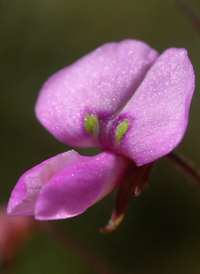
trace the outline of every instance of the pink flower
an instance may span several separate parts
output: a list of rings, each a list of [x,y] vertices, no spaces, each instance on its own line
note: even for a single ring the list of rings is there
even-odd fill
[[[160,55],[145,43],[134,40],[126,40],[119,43],[105,44],[76,62],[55,74],[46,82],[41,91],[36,106],[36,115],[45,128],[49,131],[59,140],[68,145],[80,147],[98,147],[105,151],[94,157],[81,156],[74,151],[66,152],[47,160],[28,171],[21,177],[12,193],[8,207],[8,215],[35,215],[35,218],[40,220],[68,218],[79,214],[101,199],[119,185],[130,178],[135,178],[131,184],[136,192],[137,186],[141,189],[146,182],[153,162],[169,153],[179,144],[183,137],[188,123],[189,108],[194,89],[194,71],[185,49],[170,48]]]

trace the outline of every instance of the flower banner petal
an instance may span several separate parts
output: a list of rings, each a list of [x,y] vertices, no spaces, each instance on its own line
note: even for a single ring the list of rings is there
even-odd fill
[[[152,67],[148,72],[145,78],[134,95],[122,111],[120,115],[126,117],[130,122],[129,127],[120,144],[120,149],[122,154],[130,158],[139,166],[149,163],[169,153],[179,144],[183,137],[188,123],[189,109],[194,89],[194,82],[195,78],[192,65],[187,55],[187,51],[183,49],[172,48],[165,51],[156,61]]]
[[[59,140],[71,146],[82,147],[95,146],[94,138],[90,137],[94,130],[98,133],[98,116],[100,112],[109,117],[121,109],[132,96],[139,85],[145,76],[148,70],[158,57],[158,53],[146,44],[140,41],[134,40],[126,40],[121,42],[105,44],[73,64],[63,69],[54,75],[46,82],[41,91],[36,106],[36,115],[41,124]]]

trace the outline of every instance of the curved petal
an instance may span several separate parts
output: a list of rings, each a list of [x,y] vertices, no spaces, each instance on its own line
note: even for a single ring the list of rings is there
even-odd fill
[[[91,129],[90,127],[91,119],[98,127],[98,113],[104,113],[109,116],[120,110],[132,96],[147,72],[158,56],[157,52],[146,44],[142,42],[134,40],[126,40],[119,43],[110,43],[102,46],[87,55],[72,65],[60,71],[54,75],[46,82],[41,91],[36,106],[36,113],[37,117],[44,127],[48,130],[59,140],[69,145],[80,147],[94,146],[96,144],[89,134]],[[89,117],[94,114],[89,122],[89,125],[84,126],[84,119],[89,119]]]
[[[122,111],[120,115],[126,117],[129,122],[130,120],[130,125],[121,142],[120,148],[122,154],[130,158],[139,166],[149,163],[169,153],[179,144],[183,137],[188,123],[189,109],[194,89],[194,73],[192,65],[188,57],[185,49],[172,48],[165,51],[157,60],[147,74],[144,80],[134,95]]]
[[[89,207],[97,202],[108,194],[122,182],[126,177],[132,166],[132,162],[125,157],[120,157],[110,152],[103,152],[96,156],[84,158],[83,162],[78,162],[68,167],[53,177],[49,182],[45,184],[40,193],[37,200],[35,210],[35,218],[39,220],[43,220],[62,219],[72,217],[82,213]]]
[[[8,215],[12,216],[29,215],[34,215],[34,207],[37,197],[42,185],[39,177],[38,172],[42,167],[45,163],[46,162],[44,162],[31,169],[22,175],[16,185],[12,192],[11,196],[9,200],[7,211]]]
[[[15,187],[11,195],[7,209],[7,213],[12,216],[27,215],[34,215],[35,208],[35,204],[39,193],[44,184],[56,174],[68,166],[78,161],[80,161],[85,158],[81,156],[76,152],[72,150],[58,155],[51,158],[45,161],[31,169],[22,175]]]

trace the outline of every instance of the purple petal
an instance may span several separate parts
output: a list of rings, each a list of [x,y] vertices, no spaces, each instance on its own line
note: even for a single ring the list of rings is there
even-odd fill
[[[132,162],[126,158],[117,156],[110,152],[104,152],[96,156],[84,158],[84,160],[71,165],[53,177],[50,181],[45,184],[40,193],[37,200],[35,210],[35,215],[36,219],[41,220],[61,219],[75,216],[82,213],[89,207],[97,202],[112,191],[115,188],[125,179],[132,166]]]
[[[120,115],[125,116],[131,122],[129,127],[121,142],[121,153],[131,158],[138,166],[149,163],[169,153],[179,144],[183,137],[188,123],[189,109],[194,89],[194,77],[195,79],[193,68],[185,50],[181,49],[172,48],[165,51],[157,60],[147,74],[144,80],[134,95],[123,110]]]
[[[136,40],[126,40],[122,42],[106,44],[87,55],[72,65],[58,72],[49,79],[43,87],[36,105],[36,114],[40,122],[59,140],[69,145],[80,147],[94,146],[95,142],[86,130],[84,126],[84,119],[88,113],[96,115],[100,113],[104,113],[108,116],[110,116],[122,108],[134,93],[145,76],[146,73],[158,56],[157,52],[144,43]]]
[[[13,216],[26,215],[34,215],[35,208],[35,204],[39,193],[44,184],[56,174],[65,168],[69,165],[81,160],[85,158],[85,157],[80,156],[77,152],[73,151],[70,151],[63,153],[49,159],[36,166],[28,171],[24,174],[22,176],[19,180],[12,193],[9,202],[7,211],[9,215]]]

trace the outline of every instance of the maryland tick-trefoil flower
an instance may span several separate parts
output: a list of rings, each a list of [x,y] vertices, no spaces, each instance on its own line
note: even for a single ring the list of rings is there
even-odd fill
[[[119,43],[106,44],[55,74],[46,82],[41,91],[36,106],[36,115],[40,122],[59,140],[68,145],[80,147],[98,147],[105,151],[94,157],[81,156],[75,151],[66,152],[47,160],[28,171],[21,177],[12,193],[8,207],[8,215],[35,215],[35,219],[44,220],[68,218],[79,214],[101,199],[120,184],[117,201],[118,213],[128,202],[131,190],[138,194],[147,181],[153,162],[159,158],[168,154],[179,144],[183,137],[187,126],[190,104],[194,89],[194,71],[185,49],[171,48],[160,55],[145,43],[134,40],[126,40]]]

